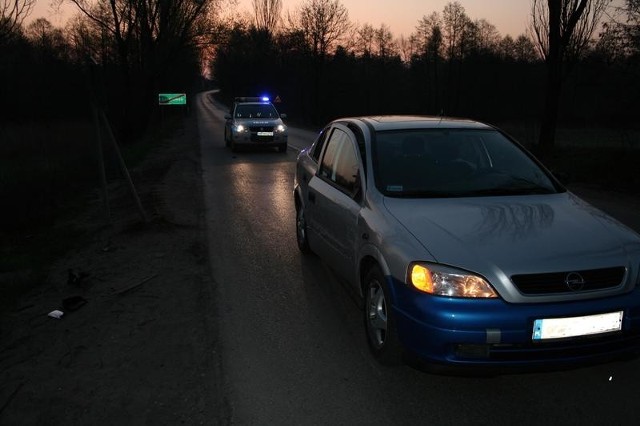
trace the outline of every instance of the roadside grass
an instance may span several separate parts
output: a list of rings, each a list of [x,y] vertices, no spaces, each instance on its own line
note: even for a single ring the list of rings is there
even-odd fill
[[[71,121],[42,123],[4,124],[0,127],[0,195],[4,206],[0,211],[0,306],[5,307],[14,304],[19,295],[39,285],[46,284],[48,272],[53,262],[75,247],[92,238],[75,219],[90,208],[100,202],[99,175],[97,155],[96,130],[92,121]],[[182,121],[177,119],[170,119],[151,127],[147,135],[135,143],[120,147],[127,167],[132,168],[141,163],[162,137],[174,131]],[[121,179],[122,175],[111,144],[103,133],[103,141],[107,178],[109,182]]]

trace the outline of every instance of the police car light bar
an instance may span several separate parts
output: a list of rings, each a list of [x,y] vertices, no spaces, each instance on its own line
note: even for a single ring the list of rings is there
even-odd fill
[[[268,102],[270,101],[269,97],[265,96],[261,96],[263,97],[235,97],[234,101],[237,102]]]

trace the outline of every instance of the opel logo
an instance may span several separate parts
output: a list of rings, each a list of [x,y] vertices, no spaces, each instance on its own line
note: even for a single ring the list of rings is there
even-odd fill
[[[565,279],[565,283],[570,291],[579,291],[583,289],[585,284],[585,280],[578,272],[572,272],[567,275]]]

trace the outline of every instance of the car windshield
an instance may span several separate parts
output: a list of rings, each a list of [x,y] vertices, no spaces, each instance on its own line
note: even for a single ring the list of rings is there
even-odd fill
[[[272,105],[268,104],[248,104],[246,105],[238,105],[235,110],[235,118],[278,118],[278,114],[276,110]]]
[[[444,129],[425,129],[406,131],[381,131],[376,134],[373,150],[376,187],[384,194],[391,197],[464,197],[504,195],[549,194],[563,190],[518,146],[496,130]]]

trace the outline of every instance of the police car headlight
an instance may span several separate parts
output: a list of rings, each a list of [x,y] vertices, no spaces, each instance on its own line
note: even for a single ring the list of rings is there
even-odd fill
[[[471,298],[498,298],[497,293],[485,279],[479,276],[465,271],[439,265],[426,263],[414,263],[409,266],[407,277],[407,281],[415,288],[426,293],[439,296]]]
[[[244,132],[246,130],[245,126],[244,126],[240,124],[235,126],[235,131],[238,132]]]
[[[283,124],[279,124],[275,129],[276,132],[285,132],[286,128]]]

